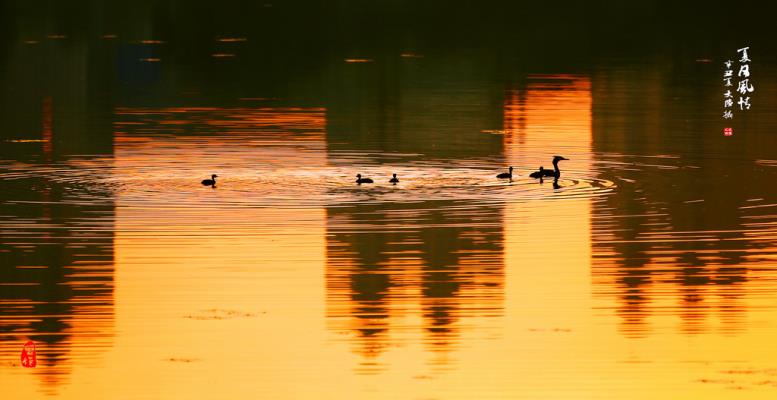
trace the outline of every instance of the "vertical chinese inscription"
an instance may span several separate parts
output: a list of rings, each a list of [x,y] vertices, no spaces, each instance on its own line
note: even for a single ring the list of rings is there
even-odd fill
[[[751,109],[750,95],[755,89],[752,83],[750,65],[751,60],[748,54],[749,46],[737,49],[737,53],[739,57],[737,66],[731,59],[724,61],[723,81],[724,91],[723,95],[724,99],[723,106],[724,110],[723,115],[723,119],[732,119],[734,115],[735,104],[739,106],[739,111],[745,111]],[[737,99],[736,103],[733,101],[736,93]],[[734,85],[733,80],[736,80],[736,86]],[[733,72],[737,69],[736,76]]]

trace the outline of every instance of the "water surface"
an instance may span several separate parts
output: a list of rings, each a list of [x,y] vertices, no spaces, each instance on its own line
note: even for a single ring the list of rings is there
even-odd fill
[[[414,49],[376,55],[343,53],[318,64],[317,72],[290,80],[284,91],[261,79],[242,85],[241,48],[255,39],[225,32],[214,40],[214,53],[192,71],[176,63],[175,45],[153,36],[99,37],[112,43],[88,53],[73,37],[36,37],[39,43],[13,42],[2,80],[16,95],[4,94],[0,160],[0,358],[0,386],[7,398],[172,398],[195,397],[339,398],[615,398],[773,398],[777,392],[777,348],[772,344],[777,322],[777,192],[771,183],[777,174],[774,64],[759,62],[758,107],[734,122],[734,137],[723,137],[719,110],[719,53],[601,58],[567,66],[500,63],[454,53],[422,53]],[[547,169],[554,154],[566,156],[558,186],[526,177],[541,164]],[[20,367],[18,355],[27,339],[38,345],[39,365],[33,370]],[[52,77],[33,75],[23,65],[43,70],[55,55],[65,65]],[[499,182],[494,176],[513,164],[517,177]],[[213,173],[220,175],[215,189],[198,184]],[[373,185],[356,185],[356,172],[376,179]],[[388,184],[391,173],[399,174],[400,184]]]

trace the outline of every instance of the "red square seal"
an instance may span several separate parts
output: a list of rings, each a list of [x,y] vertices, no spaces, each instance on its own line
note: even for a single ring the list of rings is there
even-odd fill
[[[21,362],[22,366],[28,368],[32,368],[36,366],[37,362],[35,345],[33,341],[29,341],[25,343],[21,353]]]

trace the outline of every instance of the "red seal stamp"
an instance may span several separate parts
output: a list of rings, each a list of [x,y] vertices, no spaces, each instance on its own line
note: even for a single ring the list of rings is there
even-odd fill
[[[35,345],[33,341],[29,341],[24,344],[21,354],[21,366],[28,368],[32,368],[36,366],[37,362]]]

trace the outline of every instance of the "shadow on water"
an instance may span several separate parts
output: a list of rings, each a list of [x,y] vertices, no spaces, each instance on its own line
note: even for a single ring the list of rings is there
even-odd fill
[[[479,331],[487,327],[465,322],[469,319],[502,316],[504,278],[502,206],[455,201],[431,201],[410,193],[403,198],[401,194],[414,179],[404,180],[400,173],[401,184],[393,190],[397,201],[348,204],[329,203],[326,207],[327,246],[326,261],[327,315],[331,329],[348,336],[356,353],[362,356],[358,373],[377,373],[385,367],[380,357],[393,347],[405,345],[416,336],[434,356],[430,364],[449,369],[450,354],[459,347],[463,330]],[[434,162],[437,168],[447,168],[443,160],[452,159],[460,163],[501,153],[502,138],[481,131],[502,125],[501,109],[502,92],[480,75],[477,65],[447,67],[444,62],[419,63],[419,59],[409,58],[377,65],[367,63],[334,67],[330,84],[334,85],[327,109],[327,152],[329,165],[352,169],[355,156],[363,166],[373,164],[387,168],[409,169],[407,162],[425,163]],[[426,177],[426,185],[435,185],[434,179]],[[362,191],[369,193],[374,190],[366,185]]]
[[[623,368],[608,352],[578,356],[591,341],[646,337],[674,324],[661,317],[678,317],[673,341],[681,344],[715,330],[731,336],[763,333],[745,317],[772,299],[776,240],[775,192],[777,125],[772,5],[764,6],[743,25],[734,25],[728,9],[698,4],[661,2],[530,3],[499,1],[475,3],[384,1],[185,2],[181,1],[5,1],[0,1],[0,168],[4,185],[0,197],[0,354],[14,360],[28,338],[39,343],[41,374],[49,389],[63,386],[72,365],[90,362],[113,343],[116,203],[128,211],[129,242],[140,255],[159,232],[182,238],[195,231],[197,247],[215,238],[232,245],[229,235],[271,239],[280,225],[296,235],[293,208],[324,216],[303,226],[319,225],[325,237],[293,249],[324,247],[325,333],[341,333],[361,361],[355,372],[366,375],[389,369],[391,348],[419,344],[437,368],[479,370],[483,359],[457,366],[455,358],[471,346],[479,356],[504,331],[509,345],[525,339],[524,325],[558,323],[537,318],[549,308],[563,321],[575,309],[591,290],[605,313],[574,315],[575,329],[560,328],[569,338],[572,361],[549,354],[523,354],[551,366],[547,376],[586,377],[582,388],[609,391],[633,376],[597,379]],[[720,62],[745,43],[751,45],[758,88],[754,109],[731,122],[735,136],[724,139],[720,114]],[[526,180],[525,172],[550,163],[553,153],[571,158],[558,187]],[[507,277],[517,284],[538,282],[559,294],[507,306]],[[284,272],[256,270],[249,276],[279,278],[279,310],[311,294],[295,292]],[[269,368],[257,383],[316,375],[296,368]],[[261,264],[264,254],[230,253],[234,269]],[[589,334],[599,327],[613,314],[621,331],[601,339]],[[494,174],[513,164],[520,175],[512,185],[494,182]],[[530,311],[534,300],[547,299],[531,322],[507,311]],[[570,245],[551,270],[543,269],[558,242]],[[514,360],[501,360],[506,385],[515,389]],[[198,182],[212,173],[219,173],[219,189],[205,192]],[[358,188],[351,180],[356,173],[370,174],[376,185]],[[597,375],[580,374],[593,360],[610,362]],[[267,220],[243,221],[246,209],[262,209]],[[149,258],[164,265],[164,240]],[[394,171],[402,181],[394,188],[385,182]],[[554,201],[568,201],[573,206],[552,208]],[[546,244],[541,240],[549,233],[560,235]],[[260,304],[264,293],[246,295]],[[134,273],[141,283],[148,268]],[[531,213],[539,200],[544,213]],[[190,384],[197,374],[176,381]],[[205,254],[222,264],[221,254]]]
[[[360,370],[365,373],[382,369],[377,357],[394,345],[406,342],[419,328],[423,330],[422,341],[431,352],[440,354],[438,362],[444,364],[448,354],[458,348],[462,329],[479,330],[465,320],[475,317],[499,317],[502,313],[504,270],[503,251],[502,212],[499,206],[479,207],[451,202],[394,203],[327,208],[327,259],[326,263],[327,313],[332,329],[349,334],[357,352],[364,357]],[[412,321],[421,317],[421,325],[417,327]]]
[[[113,199],[103,193],[88,201],[65,185],[45,179],[25,179],[4,182],[2,226],[3,240],[0,245],[0,353],[7,359],[16,359],[22,344],[28,339],[36,342],[39,355],[39,366],[35,371],[43,376],[43,390],[52,390],[66,381],[73,358],[92,361],[98,354],[111,346],[113,334],[113,307],[114,267],[113,230],[114,210]],[[35,188],[35,196],[21,188]]]
[[[114,201],[111,193],[84,184],[63,182],[45,174],[10,174],[2,182],[0,223],[0,352],[4,359],[17,360],[22,344],[29,339],[36,342],[39,360],[35,373],[41,376],[43,391],[56,393],[59,386],[67,382],[74,359],[90,362],[112,344],[114,295]],[[113,152],[111,125],[112,103],[110,99],[111,71],[108,64],[81,42],[51,40],[34,49],[20,41],[5,49],[8,55],[0,68],[4,90],[0,97],[0,158],[4,159],[2,170],[11,162],[16,170],[57,168],[52,165],[75,159],[88,160],[96,155],[109,158]],[[72,166],[67,169],[77,174],[78,167]]]
[[[734,332],[747,328],[743,323],[745,283],[770,261],[776,243],[771,232],[776,217],[772,214],[761,214],[763,206],[769,206],[777,194],[766,182],[773,181],[776,171],[756,161],[775,156],[769,150],[777,144],[773,133],[777,120],[769,110],[776,106],[774,94],[777,87],[765,80],[760,87],[759,108],[746,112],[739,112],[734,120],[725,124],[718,114],[717,94],[721,90],[714,79],[719,68],[697,63],[679,64],[671,74],[659,65],[667,65],[667,60],[655,60],[645,65],[624,64],[598,72],[593,79],[594,149],[604,177],[614,180],[622,189],[594,204],[594,274],[600,283],[600,291],[609,292],[612,284],[619,299],[618,313],[623,319],[623,332],[640,337],[650,333],[650,317],[663,313],[662,308],[675,308],[682,320],[681,330],[686,333],[701,333],[710,330],[710,315],[720,314],[722,332]],[[772,66],[764,63],[759,66],[764,77],[777,73]],[[732,124],[735,137],[727,138],[722,135],[723,126]],[[674,80],[682,80],[688,84],[679,86]]]
[[[482,132],[502,125],[502,113],[500,107],[503,101],[503,92],[478,62],[462,60],[452,56],[447,58],[433,60],[397,57],[380,63],[357,63],[344,65],[340,62],[330,66],[330,94],[327,98],[327,144],[330,152],[372,152],[377,154],[394,153],[421,156],[425,159],[459,159],[494,157],[502,153],[502,140],[500,136],[486,134]]]

